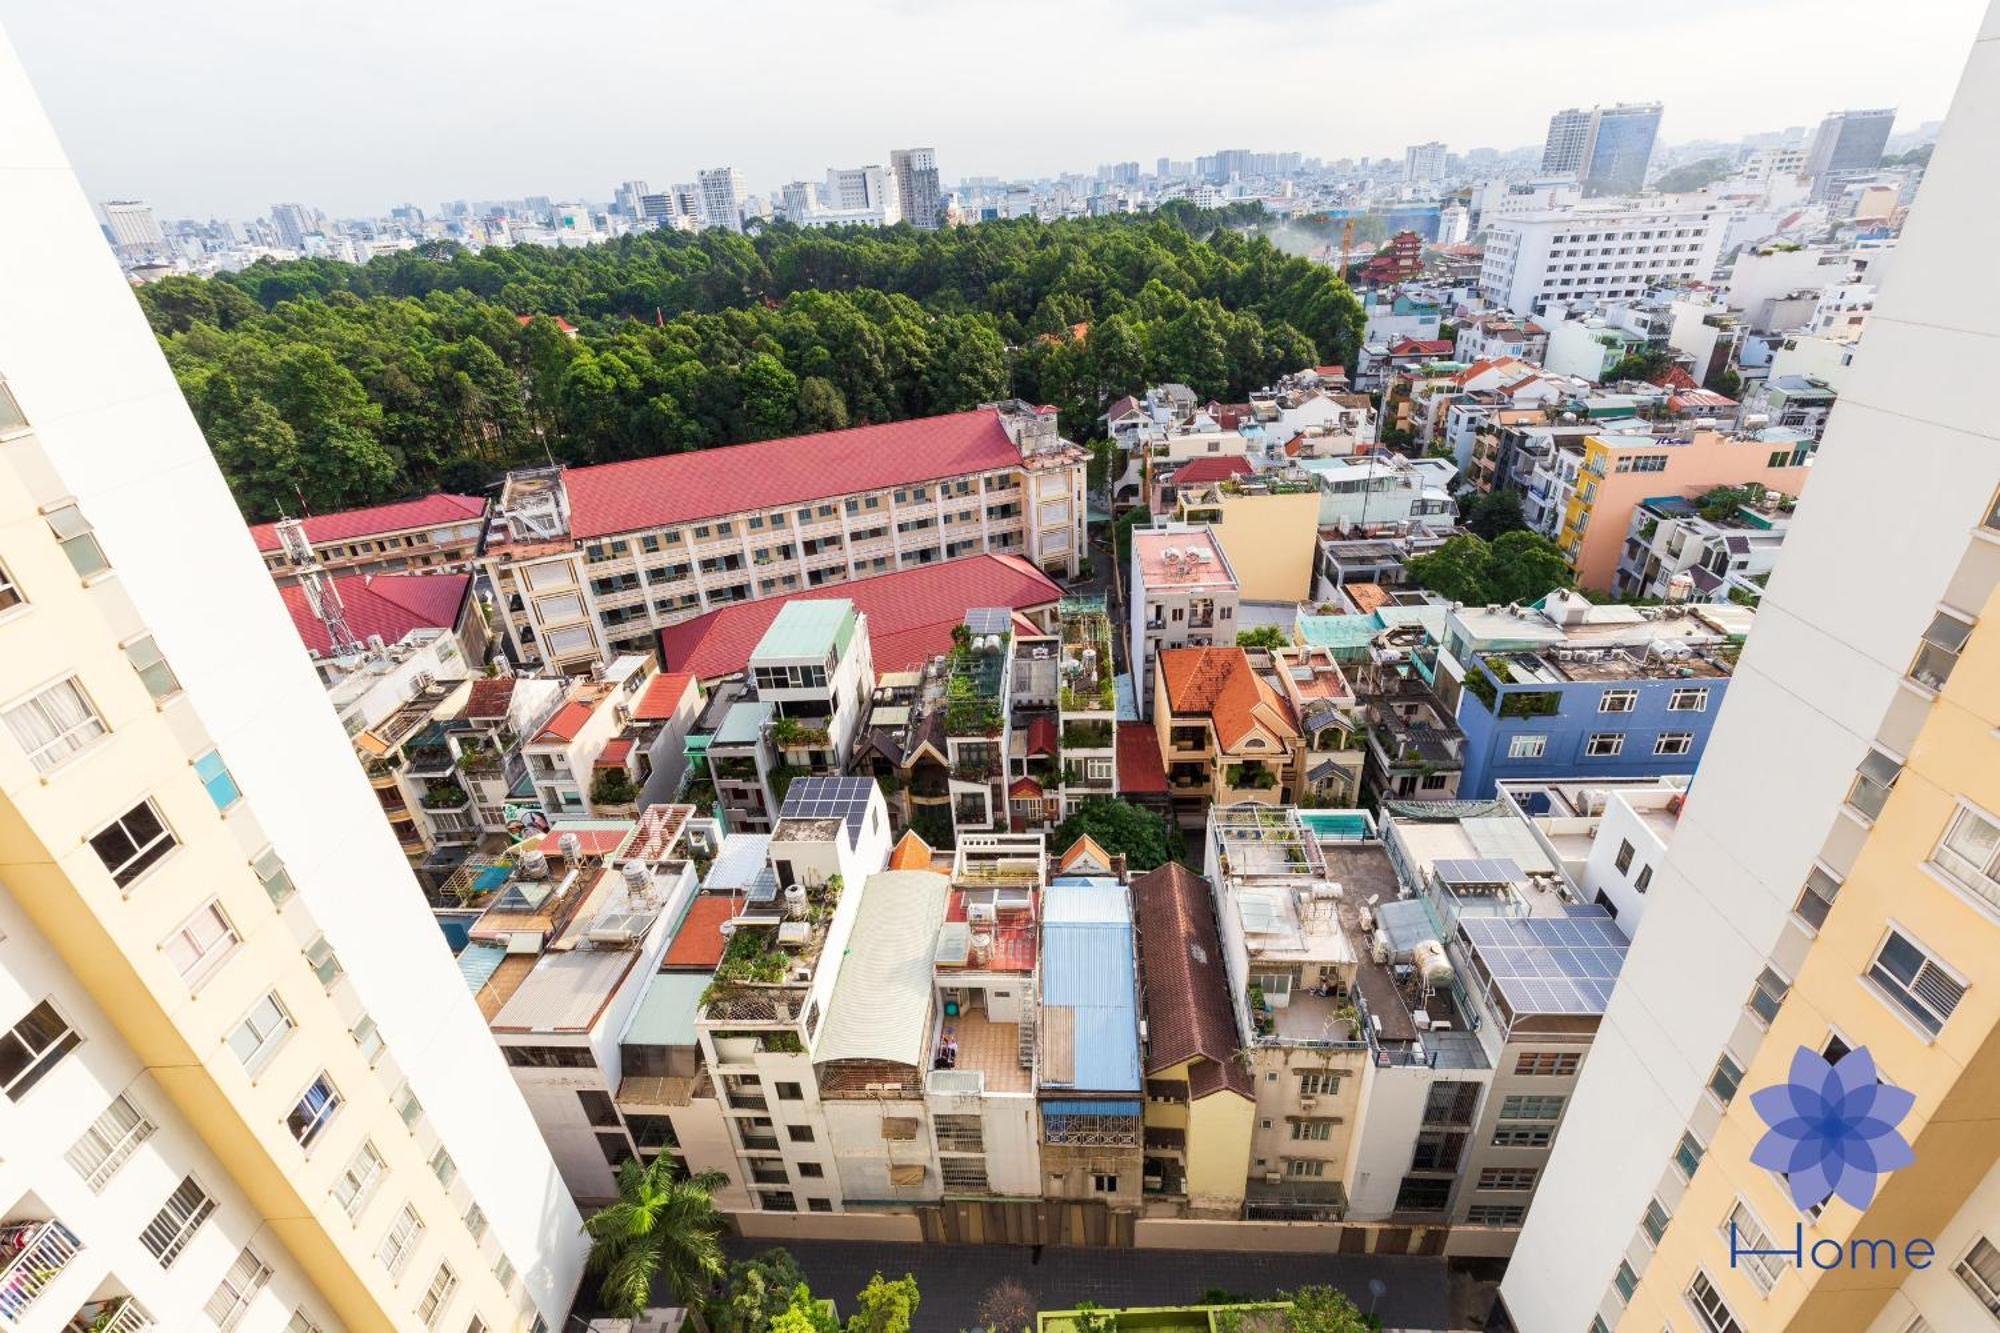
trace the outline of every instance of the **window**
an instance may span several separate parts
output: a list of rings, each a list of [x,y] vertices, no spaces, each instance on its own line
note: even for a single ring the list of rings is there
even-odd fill
[[[1117,1193],[1119,1186],[1119,1175],[1110,1173],[1093,1173],[1091,1177],[1093,1192],[1103,1194]]]
[[[216,750],[211,750],[194,760],[195,771],[218,811],[227,811],[241,799],[241,791]]]
[[[822,1213],[829,1213],[833,1211],[830,1200],[823,1198],[807,1198],[808,1211]]]
[[[1745,1004],[1764,1026],[1768,1026],[1775,1018],[1789,990],[1789,982],[1769,967],[1765,967],[1760,973]]]
[[[1671,1219],[1664,1206],[1656,1198],[1649,1200],[1641,1221],[1641,1229],[1652,1245],[1657,1246],[1663,1238]]]
[[[417,1315],[426,1328],[435,1328],[439,1316],[449,1304],[457,1285],[457,1278],[448,1264],[441,1264],[418,1304]]]
[[[1724,1052],[1720,1056],[1706,1086],[1721,1104],[1728,1106],[1741,1084],[1744,1072],[1728,1053]]]
[[[1546,751],[1547,739],[1546,735],[1516,735],[1509,739],[1507,755],[1509,759],[1537,759],[1543,757]]]
[[[510,1066],[522,1068],[585,1068],[594,1066],[595,1059],[589,1047],[503,1046],[501,1052]]]
[[[210,900],[161,944],[162,951],[190,990],[195,990],[229,956],[241,939],[216,900]]]
[[[287,1126],[295,1139],[302,1147],[310,1147],[321,1131],[339,1109],[341,1098],[337,1090],[325,1073],[320,1073],[302,1094],[287,1117]]]
[[[824,1177],[823,1167],[820,1163],[812,1162],[801,1162],[796,1164],[796,1168],[800,1177],[818,1179]]]
[[[1620,1259],[1614,1274],[1613,1284],[1619,1295],[1621,1301],[1629,1303],[1638,1285],[1638,1278],[1627,1261]]]
[[[1492,1139],[1492,1147],[1547,1147],[1551,1141],[1554,1130],[1552,1125],[1498,1125]]]
[[[1618,851],[1615,857],[1615,865],[1618,872],[1622,874],[1628,871],[1635,854],[1635,849],[1629,840],[1621,840]]]
[[[228,1044],[246,1070],[254,1076],[293,1030],[294,1022],[274,991],[266,994],[228,1036]]]
[[[1469,1225],[1504,1226],[1518,1226],[1525,1220],[1526,1206],[1515,1204],[1502,1205],[1486,1204],[1475,1204],[1467,1208],[1465,1221]]]
[[[1726,1217],[1721,1230],[1725,1241],[1760,1294],[1768,1294],[1786,1267],[1782,1251],[1778,1251],[1759,1221],[1739,1198]]]
[[[266,849],[253,861],[253,869],[274,906],[281,906],[294,894],[295,888],[282,861],[272,849]]]
[[[1954,1271],[1961,1281],[1990,1314],[2000,1315],[2000,1252],[1986,1238],[1980,1237],[1963,1258],[1954,1267]]]
[[[359,1050],[368,1064],[373,1067],[384,1050],[386,1044],[372,1018],[364,1013],[357,1020],[349,1031]]]
[[[1625,738],[1622,733],[1593,733],[1588,737],[1584,752],[1586,757],[1615,757],[1621,754]]]
[[[152,1135],[156,1127],[137,1108],[126,1095],[120,1094],[92,1123],[65,1154],[65,1159],[93,1192],[99,1192],[142,1142]]]
[[[152,635],[144,635],[125,645],[126,656],[155,701],[163,701],[179,693],[182,688],[173,671],[160,652]]]
[[[1603,713],[1627,713],[1635,710],[1639,692],[1634,689],[1610,689],[1603,692],[1600,696],[1598,712]]]
[[[23,604],[25,600],[11,576],[4,567],[0,567],[0,611],[6,611]]]
[[[1794,914],[1816,930],[1823,924],[1840,887],[1840,881],[1822,867],[1815,864],[1809,871],[1803,888],[1793,910]]]
[[[483,1240],[488,1224],[481,1207],[475,1202],[468,1206],[462,1220],[468,1233],[475,1242]]]
[[[0,1037],[0,1094],[16,1102],[58,1064],[82,1040],[50,1002],[44,1001],[35,1006]]]
[[[803,1101],[802,1088],[798,1082],[785,1082],[781,1081],[774,1084],[777,1098],[784,1101]]]
[[[1644,894],[1648,891],[1653,872],[1653,867],[1648,865],[1641,868],[1640,872],[1634,881],[1634,888],[1639,894]]]
[[[1525,1052],[1518,1055],[1515,1073],[1522,1076],[1567,1076],[1576,1074],[1580,1060],[1580,1054],[1572,1052]]]
[[[1653,753],[1657,756],[1685,756],[1692,752],[1694,738],[1693,733],[1685,732],[1663,732],[1656,738]]]
[[[916,1138],[919,1122],[915,1117],[885,1117],[882,1122],[881,1136],[884,1141],[912,1141]]]
[[[1339,1094],[1342,1074],[1338,1071],[1326,1070],[1306,1070],[1299,1073],[1299,1096],[1335,1096]]]
[[[5,712],[5,720],[15,739],[39,773],[53,772],[108,731],[75,676],[49,687]]]
[[[448,1190],[456,1178],[456,1168],[455,1163],[445,1148],[441,1145],[433,1154],[429,1161],[429,1166],[439,1183]]]
[[[357,1217],[380,1183],[387,1170],[385,1161],[372,1143],[365,1141],[330,1189],[332,1196],[350,1218]]]
[[[1504,1120],[1555,1120],[1560,1118],[1566,1099],[1562,1096],[1508,1095],[1503,1100],[1498,1118]]]
[[[401,1122],[414,1133],[423,1116],[423,1107],[410,1086],[406,1081],[391,1100]]]
[[[814,1130],[808,1125],[791,1125],[786,1127],[789,1139],[793,1142],[809,1143],[814,1141]]]
[[[305,949],[305,957],[312,972],[325,987],[330,987],[342,971],[336,955],[324,937],[320,934]]]
[[[1711,1333],[1745,1333],[1743,1326],[1736,1319],[1703,1271],[1698,1269],[1685,1294],[1687,1302],[1700,1319],[1702,1326]]]
[[[325,1333],[322,1328],[301,1309],[294,1312],[282,1333]]]
[[[1965,983],[1917,944],[1895,929],[1890,930],[1866,974],[1882,993],[1932,1035],[1938,1032],[1954,1011],[1966,989]]]
[[[426,1227],[412,1207],[406,1204],[378,1247],[378,1259],[392,1277],[399,1277],[409,1258],[419,1242]]]
[[[1668,711],[1689,711],[1702,712],[1706,710],[1709,694],[1708,687],[1676,688],[1670,695],[1668,703]]]
[[[1962,805],[1953,816],[1931,859],[1931,863],[1957,884],[1975,895],[1989,906],[2000,906],[2000,826],[1977,810]]]
[[[1537,1168],[1483,1167],[1477,1178],[1475,1187],[1482,1190],[1525,1191],[1533,1189],[1538,1172]]]
[[[495,1278],[502,1288],[511,1295],[515,1269],[508,1257],[503,1253],[496,1259],[493,1270]]]
[[[1295,1120],[1290,1121],[1290,1138],[1295,1141],[1327,1141],[1330,1137],[1331,1122],[1326,1120]]]
[[[75,504],[65,504],[49,510],[45,516],[49,526],[79,577],[88,578],[109,568],[109,563],[94,535],[94,531]]]
[[[183,1179],[141,1233],[141,1242],[164,1268],[171,1266],[190,1240],[214,1210],[215,1203],[191,1176]]]
[[[1901,771],[1901,763],[1882,751],[1871,748],[1858,767],[1845,804],[1872,820],[1880,814]]]
[[[582,1089],[577,1092],[580,1106],[587,1120],[593,1127],[606,1128],[619,1127],[622,1123],[615,1105],[609,1095],[599,1090]]]
[[[262,1262],[254,1252],[246,1248],[239,1255],[205,1305],[205,1313],[218,1329],[226,1333],[237,1325],[259,1291],[265,1286],[272,1274],[271,1268]]]
[[[1950,676],[1973,627],[1966,618],[1940,610],[1922,636],[1922,643],[1907,674],[1911,679],[1932,690],[1941,689]]]
[[[1684,1176],[1691,1179],[1697,1170],[1705,1150],[1703,1146],[1691,1132],[1685,1132],[1679,1140],[1672,1159],[1677,1167]]]
[[[128,811],[110,826],[91,836],[89,842],[119,888],[127,887],[177,844],[154,805],[149,799]]]

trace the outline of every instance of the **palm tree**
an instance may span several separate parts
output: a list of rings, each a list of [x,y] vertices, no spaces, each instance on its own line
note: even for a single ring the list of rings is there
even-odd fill
[[[584,1222],[584,1231],[592,1241],[587,1270],[602,1275],[599,1297],[616,1316],[635,1317],[648,1307],[656,1280],[661,1282],[690,1311],[698,1329],[706,1329],[701,1310],[726,1268],[718,1237],[725,1226],[711,1199],[728,1178],[715,1171],[678,1179],[666,1153],[645,1164],[629,1159],[617,1171],[618,1201],[599,1210]]]

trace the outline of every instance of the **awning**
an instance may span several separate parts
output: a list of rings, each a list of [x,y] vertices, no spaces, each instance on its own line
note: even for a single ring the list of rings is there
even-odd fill
[[[1071,1115],[1120,1116],[1137,1117],[1142,1114],[1142,1103],[1137,1100],[1063,1100],[1042,1102],[1043,1115]]]

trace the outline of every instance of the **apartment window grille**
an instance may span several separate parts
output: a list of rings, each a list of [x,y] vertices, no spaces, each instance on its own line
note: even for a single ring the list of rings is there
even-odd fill
[[[1481,1170],[1476,1180],[1476,1188],[1483,1190],[1512,1191],[1533,1190],[1538,1173],[1537,1168],[1486,1167]]]
[[[1809,871],[1793,910],[1795,915],[1815,930],[1822,926],[1839,891],[1840,881],[1820,866],[1815,865]]]
[[[328,1076],[321,1072],[302,1094],[287,1118],[287,1127],[300,1145],[309,1148],[337,1112],[342,1102],[340,1094]]]
[[[17,1102],[81,1042],[81,1037],[50,1002],[44,1001],[37,1004],[0,1037],[0,1095]]]
[[[1604,691],[1600,696],[1598,712],[1603,713],[1627,713],[1635,710],[1639,692],[1633,689],[1612,689]]]
[[[458,1283],[456,1276],[448,1264],[441,1264],[418,1304],[417,1315],[426,1328],[436,1328],[438,1319],[450,1303]]]
[[[269,1281],[273,1270],[246,1247],[239,1255],[205,1305],[205,1312],[217,1329],[227,1333],[239,1323],[257,1294]]]
[[[164,701],[179,693],[181,686],[174,672],[161,653],[153,636],[145,635],[131,641],[125,647],[126,656],[155,701]]]
[[[1693,734],[1688,732],[1663,732],[1656,738],[1653,752],[1657,756],[1685,756],[1691,753],[1694,740]]]
[[[183,1179],[141,1233],[140,1241],[164,1268],[171,1267],[191,1239],[214,1211],[215,1203],[192,1176]]]
[[[1587,738],[1585,749],[1585,757],[1616,757],[1622,753],[1625,737],[1623,733],[1594,733]]]
[[[1888,933],[1865,974],[1881,992],[1930,1034],[1936,1034],[1950,1017],[1965,993],[1966,983],[1921,946],[1893,928]]]
[[[49,510],[45,515],[47,523],[76,573],[83,578],[88,578],[109,568],[109,562],[95,536],[93,528],[75,504],[65,504]]]
[[[65,1154],[65,1158],[92,1192],[99,1192],[144,1141],[155,1132],[156,1127],[125,1094],[113,1099]]]
[[[387,1172],[386,1162],[372,1143],[365,1140],[331,1188],[330,1194],[350,1218],[357,1217],[372,1196]]]
[[[295,1025],[290,1015],[275,992],[270,992],[257,1002],[232,1031],[228,1038],[228,1044],[247,1072],[254,1075],[268,1062],[271,1056],[290,1034]]]
[[[1702,712],[1706,710],[1710,691],[1707,687],[1694,687],[1674,689],[1668,698],[1668,711],[1689,711]]]
[[[392,1278],[399,1278],[426,1227],[412,1206],[405,1205],[378,1248],[378,1260]]]
[[[197,775],[218,811],[227,811],[241,799],[241,791],[217,750],[211,750],[193,760]]]
[[[39,773],[54,772],[108,731],[76,677],[72,676],[51,686],[5,712],[5,720],[13,736]]]
[[[240,942],[240,937],[217,900],[210,900],[163,942],[162,951],[190,990],[197,989],[226,959]]]
[[[2000,825],[1975,809],[1962,805],[1953,815],[1931,858],[1931,863],[1952,880],[1989,906],[2000,907]]]

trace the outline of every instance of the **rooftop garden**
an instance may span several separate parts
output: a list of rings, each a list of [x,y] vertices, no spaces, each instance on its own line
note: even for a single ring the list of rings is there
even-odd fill
[[[782,749],[826,747],[831,741],[827,729],[791,717],[779,717],[771,723],[771,735],[774,742]]]

